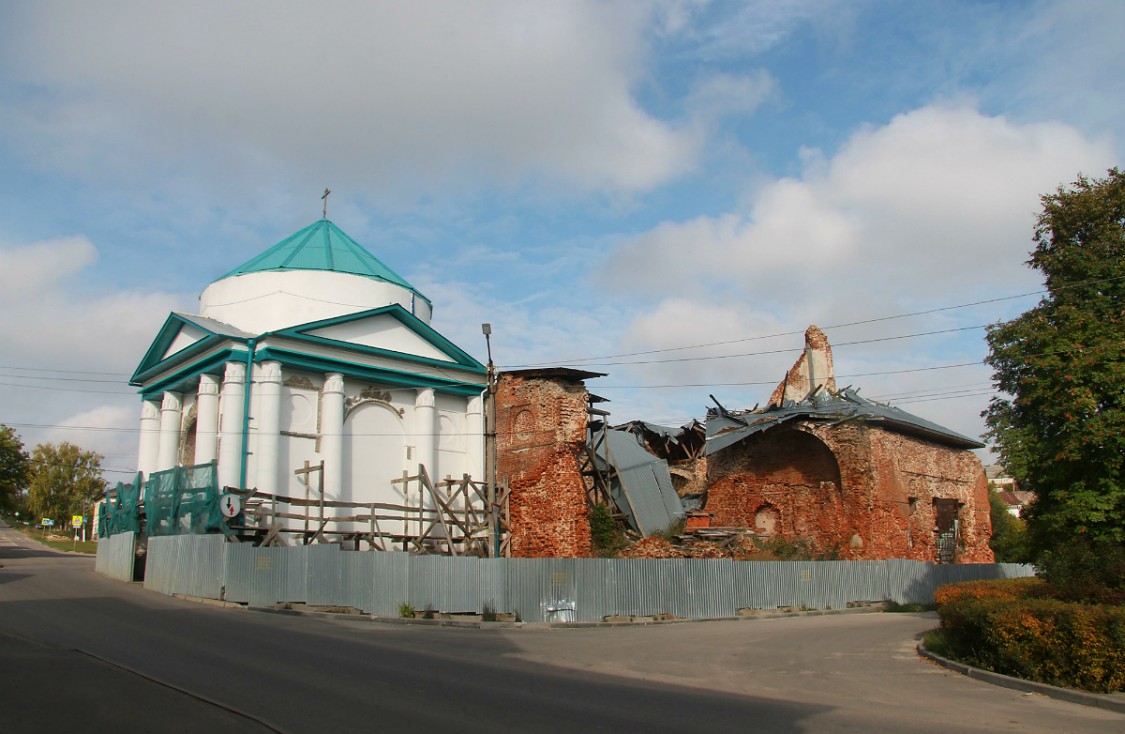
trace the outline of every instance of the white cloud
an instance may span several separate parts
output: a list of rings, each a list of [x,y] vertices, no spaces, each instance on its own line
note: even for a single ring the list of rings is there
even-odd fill
[[[629,282],[614,281],[613,287],[643,293],[678,291],[700,296],[719,292],[736,300],[738,307],[795,314],[814,306],[838,319],[843,311],[855,316],[882,315],[910,303],[948,303],[953,294],[1000,293],[1036,282],[1024,266],[1040,195],[1073,178],[1079,171],[1097,174],[1114,161],[1109,143],[1089,140],[1071,127],[1051,123],[1020,125],[964,107],[931,106],[898,116],[885,126],[860,130],[827,162],[806,153],[813,164],[801,179],[779,179],[756,188],[746,210],[659,225],[619,248],[608,260],[606,273],[630,272]]]
[[[183,309],[189,298],[161,292],[117,291],[91,296],[82,284],[97,256],[96,248],[83,235],[0,249],[0,308],[6,316],[0,322],[0,336],[4,364],[0,366],[0,420],[17,428],[28,447],[45,442],[68,442],[106,455],[105,467],[128,468],[135,464],[137,399],[126,381],[171,309]]]
[[[860,129],[833,157],[806,151],[807,168],[803,177],[772,180],[754,189],[744,210],[662,223],[612,251],[596,279],[605,293],[634,302],[633,317],[621,338],[634,352],[789,332],[789,337],[660,355],[698,357],[716,353],[739,354],[801,348],[800,332],[811,322],[825,327],[1036,290],[1040,279],[1025,266],[1040,195],[1074,179],[1076,173],[1098,174],[1115,161],[1109,142],[1090,140],[1073,128],[1055,123],[1020,125],[967,108],[935,105],[897,116],[887,126]],[[836,349],[838,373],[885,372],[980,360],[986,352],[981,329],[941,336],[871,342],[899,335],[973,326],[1005,318],[1031,304],[1025,300],[827,331],[832,343],[869,342]],[[708,384],[776,381],[794,357],[788,353],[614,368],[615,376],[631,371],[647,384]],[[954,370],[844,379],[872,394],[918,394],[966,380]],[[986,396],[919,403],[915,411],[971,436],[979,436],[984,426],[978,415]],[[745,400],[745,408],[768,395],[770,387],[720,388],[717,397]],[[667,406],[697,404],[705,389],[684,390]],[[988,390],[987,369],[970,370],[980,390]]]
[[[748,114],[753,112],[765,101],[776,95],[778,86],[776,78],[766,70],[761,69],[741,75],[717,74],[702,81],[692,92],[684,104],[699,121],[706,123],[710,123],[721,117],[734,114]]]
[[[101,405],[64,418],[57,422],[55,427],[44,432],[41,442],[57,444],[64,442],[80,445],[82,449],[99,453],[104,457],[102,464],[103,469],[113,471],[105,475],[108,482],[129,481],[124,472],[135,465],[138,439],[137,426],[139,410],[135,404],[121,405]],[[83,430],[96,427],[97,431]]]
[[[84,237],[69,237],[44,241],[25,247],[7,247],[0,245],[0,299],[15,302],[33,297],[58,279],[74,274],[94,262],[97,256],[95,247]]]
[[[505,1],[443,4],[346,2],[293,4],[202,2],[180,5],[134,2],[25,4],[9,10],[0,55],[10,87],[34,99],[33,111],[5,117],[31,156],[46,159],[65,170],[128,177],[161,165],[182,173],[196,171],[243,182],[290,176],[367,188],[407,187],[435,174],[455,179],[484,173],[495,182],[514,182],[534,173],[594,188],[643,190],[668,180],[691,166],[699,146],[694,132],[678,130],[646,113],[632,96],[646,50],[645,35],[655,11],[646,5],[579,2],[544,5]]]

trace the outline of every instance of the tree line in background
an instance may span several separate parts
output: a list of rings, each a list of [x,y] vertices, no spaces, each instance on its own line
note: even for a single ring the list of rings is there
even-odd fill
[[[1050,583],[1075,600],[1125,599],[1125,174],[1113,167],[1102,180],[1084,177],[1042,198],[1043,207],[1034,231],[1035,247],[1027,264],[1044,275],[1045,294],[1037,305],[1015,319],[989,327],[987,338],[994,383],[1002,395],[993,399],[984,414],[990,437],[1008,474],[1037,498],[1026,510],[1026,533],[1021,536],[1020,527],[1002,519],[994,533],[994,550],[1026,555]]]
[[[31,522],[37,522],[44,518],[53,519],[59,527],[68,523],[72,516],[81,515],[89,519],[95,504],[104,495],[106,486],[102,476],[102,456],[96,452],[86,451],[71,443],[39,444],[28,454],[18,433],[6,425],[0,424],[0,510],[7,514],[19,512]]]

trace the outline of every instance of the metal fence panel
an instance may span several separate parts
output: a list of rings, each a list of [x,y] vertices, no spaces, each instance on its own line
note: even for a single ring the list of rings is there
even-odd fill
[[[136,532],[128,531],[106,537],[102,537],[98,539],[95,567],[96,572],[121,581],[132,582],[135,562]]]
[[[410,554],[402,551],[371,552],[372,559],[371,572],[372,595],[370,606],[371,613],[381,616],[398,616],[400,604],[409,604],[410,594],[409,564],[412,559]]]
[[[941,565],[907,560],[815,562],[735,562],[728,559],[492,559],[412,555],[402,552],[355,552],[330,544],[284,548],[261,548],[225,542],[221,536],[194,535],[150,538],[146,587],[168,594],[181,593],[264,606],[285,602],[348,606],[380,616],[398,616],[401,604],[450,613],[510,612],[529,622],[597,621],[608,615],[654,615],[666,613],[682,618],[730,617],[745,607],[768,610],[792,606],[813,609],[839,609],[854,601],[933,602],[933,591],[942,584],[977,579],[1028,576],[1034,568],[1019,564],[973,564]],[[123,534],[99,543],[99,570],[109,568],[115,549],[108,543]]]
[[[479,560],[481,613],[490,610],[494,612],[510,613],[506,570],[508,558],[487,558]]]
[[[180,594],[204,598],[219,598],[222,592],[224,537],[219,535],[159,536],[148,539],[144,587],[167,595]]]
[[[307,603],[311,605],[333,605],[340,604],[346,588],[341,580],[346,567],[339,544],[313,544],[304,547],[307,556],[306,565],[307,570],[306,591]]]
[[[307,603],[308,552],[306,546],[257,548],[244,544],[232,544],[227,554],[226,575],[227,599],[256,606],[271,606],[281,602]]]

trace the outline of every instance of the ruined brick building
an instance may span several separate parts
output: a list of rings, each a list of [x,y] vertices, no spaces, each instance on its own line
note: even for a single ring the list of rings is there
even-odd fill
[[[988,543],[991,533],[987,484],[981,463],[971,449],[983,447],[981,443],[899,409],[865,400],[851,389],[836,391],[830,346],[820,329],[809,327],[805,351],[762,410],[733,413],[720,408],[712,410],[707,421],[707,495],[704,507],[715,525],[752,528],[760,535],[805,540],[821,552],[847,559],[903,558],[947,562],[993,562]]]
[[[642,516],[668,501],[664,486],[685,498],[711,526],[743,531],[760,539],[781,538],[802,542],[823,556],[860,560],[899,558],[948,562],[991,562],[989,505],[984,470],[971,450],[983,444],[896,408],[866,400],[852,389],[836,390],[830,344],[815,325],[806,332],[806,349],[761,410],[729,411],[720,406],[710,410],[705,424],[693,421],[679,430],[636,421],[618,427],[612,434],[620,458],[623,435],[661,460],[661,466],[611,466],[613,457],[606,453],[608,470],[617,470],[624,491],[614,499],[634,527],[647,535]],[[498,476],[509,481],[513,556],[581,557],[591,554],[589,515],[590,478],[581,467],[601,450],[588,450],[599,439],[588,430],[591,399],[583,381],[601,374],[561,368],[501,374],[497,398]],[[659,517],[677,517],[675,508],[664,507]],[[637,475],[652,479],[638,485]]]

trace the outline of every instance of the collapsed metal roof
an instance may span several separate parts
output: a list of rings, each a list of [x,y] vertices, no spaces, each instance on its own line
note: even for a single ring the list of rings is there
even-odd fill
[[[724,449],[752,435],[803,420],[836,423],[854,421],[879,424],[893,430],[958,448],[971,449],[984,448],[983,443],[892,406],[871,401],[859,396],[856,390],[846,388],[840,391],[814,395],[799,402],[785,401],[781,407],[768,407],[761,411],[728,411],[720,406],[709,410],[706,422],[708,455]]]
[[[705,428],[703,424],[693,419],[680,428],[674,428],[644,421],[636,420],[613,427],[617,430],[628,432],[636,436],[638,442],[651,453],[665,460],[670,464],[677,464],[691,461],[702,455],[705,445]]]
[[[632,527],[645,536],[665,530],[684,517],[684,509],[673,487],[667,462],[651,454],[642,447],[634,435],[625,431],[610,429],[591,435],[591,447],[598,470],[608,473],[610,493],[614,502]]]

